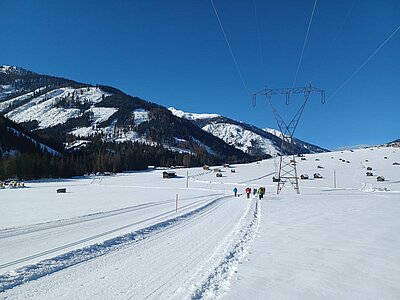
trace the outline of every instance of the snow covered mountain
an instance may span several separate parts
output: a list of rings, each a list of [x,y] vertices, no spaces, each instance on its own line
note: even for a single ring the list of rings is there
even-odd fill
[[[111,87],[86,84],[62,78],[36,74],[18,67],[6,66],[0,66],[0,113],[29,130],[33,131],[38,135],[52,140],[59,144],[63,143],[67,149],[79,149],[96,140],[113,143],[132,142],[138,142],[153,146],[160,145],[167,149],[183,153],[191,153],[198,156],[235,157],[239,159],[249,159],[248,155],[229,145],[213,135],[202,130],[186,119],[177,117],[164,107],[126,94],[119,90]]]
[[[268,155],[275,156],[280,154],[281,136],[280,132],[274,129],[267,128],[263,130],[253,125],[233,120],[217,114],[205,114],[189,113],[170,107],[169,109],[174,115],[191,121],[204,130],[223,140],[227,143],[246,153],[259,156]],[[327,150],[305,142],[295,138],[295,153],[317,153],[326,152]]]
[[[42,139],[33,133],[23,128],[23,127],[0,115],[0,158],[17,156],[24,153],[46,153],[55,156],[61,156],[61,151],[54,146],[50,146],[48,142]]]
[[[396,139],[398,140],[395,140],[387,144],[389,146],[400,147],[400,139]]]

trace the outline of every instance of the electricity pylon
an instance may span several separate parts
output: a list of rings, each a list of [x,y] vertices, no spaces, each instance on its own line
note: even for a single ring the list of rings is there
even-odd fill
[[[296,164],[296,154],[294,150],[294,134],[306,104],[309,98],[312,93],[320,93],[322,103],[325,103],[325,91],[311,86],[311,81],[309,87],[272,89],[266,88],[259,92],[253,94],[253,103],[255,104],[258,95],[265,95],[271,108],[277,124],[280,131],[282,140],[280,150],[279,168],[276,180],[277,180],[277,194],[279,194],[287,182],[291,184],[297,193],[300,194]],[[286,104],[289,105],[290,96],[296,94],[303,94],[304,98],[303,103],[288,124],[281,116],[275,107],[272,102],[272,96],[279,95],[285,95]],[[290,155],[283,155],[287,153]]]

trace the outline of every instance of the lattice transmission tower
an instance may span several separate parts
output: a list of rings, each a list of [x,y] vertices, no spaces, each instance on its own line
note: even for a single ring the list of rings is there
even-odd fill
[[[280,148],[279,167],[276,180],[277,182],[277,194],[279,194],[288,181],[299,195],[300,192],[297,173],[296,160],[296,155],[294,147],[294,134],[302,114],[311,94],[314,93],[319,93],[321,98],[321,102],[325,104],[325,91],[321,89],[313,87],[312,88],[311,81],[309,87],[291,88],[284,88],[274,89],[266,88],[259,92],[253,93],[253,103],[255,106],[257,96],[265,95],[271,108],[277,124],[280,131],[282,140]],[[286,104],[289,105],[291,96],[297,94],[303,94],[304,96],[303,103],[295,114],[293,118],[288,122],[283,119],[272,102],[272,96],[281,95],[285,95]],[[290,155],[283,155],[286,153]]]

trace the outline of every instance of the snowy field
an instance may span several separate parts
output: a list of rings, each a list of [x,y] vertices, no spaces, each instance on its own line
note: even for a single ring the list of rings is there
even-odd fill
[[[0,297],[6,299],[290,299],[400,299],[400,164],[400,148],[372,148],[366,149],[310,155],[298,162],[299,174],[321,173],[323,179],[300,180],[301,195],[296,195],[289,186],[277,196],[271,179],[275,171],[274,159],[251,164],[231,166],[236,172],[221,167],[223,177],[217,178],[214,172],[195,168],[189,170],[189,188],[186,188],[186,169],[176,169],[178,178],[162,179],[162,170],[119,174],[115,176],[92,177],[67,180],[46,180],[26,183],[27,189],[0,189]],[[259,202],[256,198],[246,199],[243,192],[246,187],[267,186],[267,197]],[[234,198],[231,192],[236,185],[241,196]],[[67,194],[56,194],[57,188],[67,188]],[[385,182],[376,182],[377,175],[385,176]],[[367,167],[371,167],[373,176],[366,177]],[[336,175],[336,188],[334,188],[334,171]]]

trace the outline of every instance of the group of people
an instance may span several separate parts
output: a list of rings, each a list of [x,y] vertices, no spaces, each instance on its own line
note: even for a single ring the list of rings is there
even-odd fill
[[[255,188],[251,189],[250,187],[247,187],[245,190],[246,195],[249,200],[251,193],[253,193],[253,196],[259,195],[258,196],[260,200],[263,199],[266,192],[266,188],[264,187]],[[239,196],[238,195],[238,190],[235,186],[233,190],[233,192],[235,197]]]

